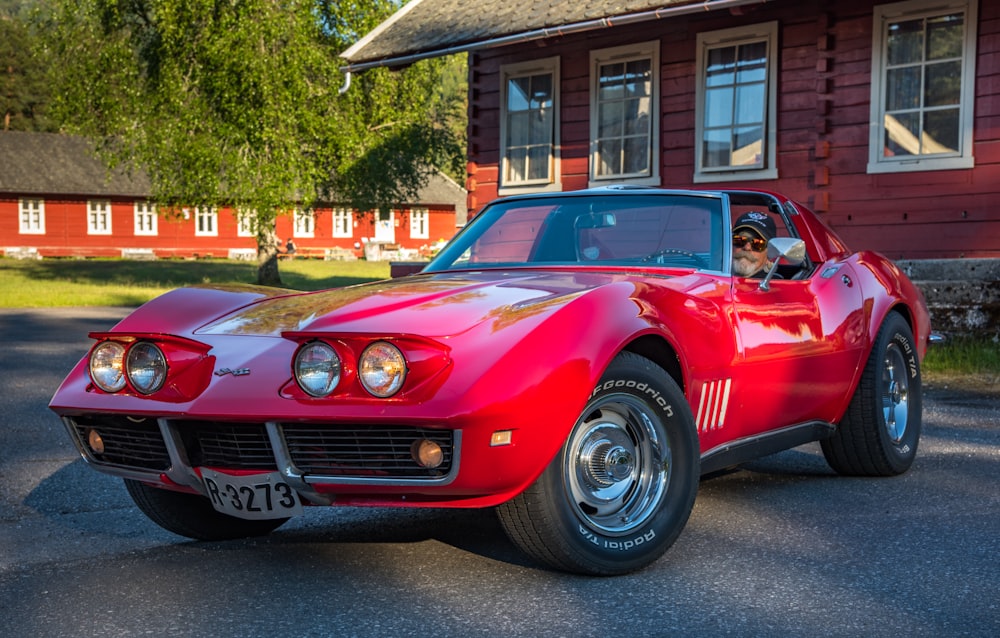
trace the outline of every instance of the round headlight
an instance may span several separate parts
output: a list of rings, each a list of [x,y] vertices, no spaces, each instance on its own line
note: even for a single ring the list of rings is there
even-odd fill
[[[147,342],[140,342],[135,344],[129,349],[126,366],[128,378],[135,390],[143,394],[151,394],[159,390],[164,384],[167,374],[167,362],[164,354],[155,344]]]
[[[377,342],[367,347],[362,354],[360,361],[359,374],[363,386],[372,394],[378,397],[388,397],[398,392],[402,386],[406,376],[406,361],[397,347],[385,342]]]
[[[315,397],[324,397],[333,392],[341,379],[341,362],[339,357],[331,346],[321,341],[313,341],[300,348],[295,357],[293,368],[294,376],[300,388],[308,394]]]
[[[123,371],[123,364],[125,348],[123,344],[115,341],[104,341],[96,346],[90,355],[89,366],[90,376],[92,380],[101,390],[111,393],[117,392],[123,389],[126,383]]]

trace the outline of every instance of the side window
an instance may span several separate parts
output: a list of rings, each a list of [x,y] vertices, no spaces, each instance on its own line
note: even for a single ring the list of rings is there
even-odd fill
[[[110,235],[112,232],[112,223],[111,202],[108,200],[89,200],[87,203],[87,235]]]
[[[28,234],[45,235],[45,209],[44,200],[38,199],[21,199],[19,202],[19,234]]]
[[[750,179],[776,179],[776,94],[777,22],[699,34],[697,38],[696,137],[695,182]]]
[[[871,118],[868,172],[874,173],[970,168],[975,164],[972,153],[977,3],[966,0],[916,0],[874,7]]]
[[[501,171],[500,188],[513,192],[529,192],[562,189],[558,185],[559,179],[558,152],[559,146],[558,115],[559,57],[545,59],[501,67]]]
[[[136,201],[134,204],[134,234],[137,236],[155,236],[158,232],[158,219],[155,205],[147,201]]]
[[[595,186],[610,180],[659,185],[659,42],[648,42],[643,44],[595,51],[591,52],[591,136],[590,183]]]

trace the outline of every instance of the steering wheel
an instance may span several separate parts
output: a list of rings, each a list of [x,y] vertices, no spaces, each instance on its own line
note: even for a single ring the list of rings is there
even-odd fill
[[[700,268],[708,268],[708,264],[703,257],[689,250],[677,248],[665,248],[643,257],[641,261],[645,263],[652,262],[663,264],[665,263],[665,257],[672,255],[680,255],[688,258],[696,264]]]

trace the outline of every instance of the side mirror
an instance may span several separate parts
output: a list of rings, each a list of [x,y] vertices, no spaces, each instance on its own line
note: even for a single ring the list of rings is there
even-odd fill
[[[768,243],[768,247],[767,254],[769,259],[774,260],[771,268],[761,283],[759,289],[767,292],[770,288],[770,281],[776,272],[779,260],[783,258],[789,263],[793,265],[800,265],[806,260],[806,246],[804,240],[787,237],[779,237],[771,239]]]

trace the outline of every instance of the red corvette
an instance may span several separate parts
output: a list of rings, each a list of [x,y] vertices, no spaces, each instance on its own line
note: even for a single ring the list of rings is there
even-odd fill
[[[931,333],[923,295],[892,262],[872,252],[852,252],[806,208],[781,196],[759,191],[703,191],[613,187],[586,191],[505,198],[489,205],[419,273],[387,281],[311,293],[246,286],[213,286],[175,290],[142,306],[108,332],[90,334],[95,343],[50,401],[88,464],[122,478],[138,507],[161,527],[198,540],[264,535],[309,506],[495,507],[508,536],[530,556],[557,569],[590,574],[621,574],[649,565],[675,541],[689,517],[701,475],[816,440],[833,470],[847,475],[884,476],[905,472],[915,458],[921,426],[921,364]],[[750,250],[765,267],[754,277],[735,276],[733,263]]]

